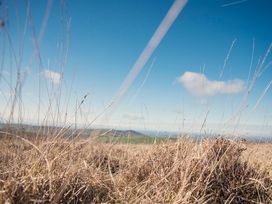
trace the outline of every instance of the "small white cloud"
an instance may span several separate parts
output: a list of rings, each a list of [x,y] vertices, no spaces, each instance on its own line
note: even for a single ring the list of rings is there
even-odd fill
[[[144,117],[142,116],[131,114],[125,114],[124,117],[125,118],[129,120],[134,120],[132,121],[140,120],[144,120]]]
[[[2,75],[6,77],[10,76],[10,73],[8,71],[2,70],[1,74],[0,72],[0,77]]]
[[[9,97],[13,96],[11,97],[15,96],[15,92],[13,91],[7,92],[9,91],[1,91],[0,89],[0,95],[8,97]]]
[[[42,74],[45,78],[53,83],[53,84],[58,85],[61,83],[62,78],[62,74],[58,72],[55,72],[47,69],[43,71]]]
[[[200,99],[199,102],[200,105],[205,106],[209,106],[210,104],[208,100],[206,99]]]
[[[233,80],[223,81],[210,80],[203,74],[192,72],[187,71],[182,75],[178,78],[178,81],[191,93],[198,96],[210,96],[220,94],[235,94],[241,92],[244,88],[244,83],[242,80],[238,79]]]
[[[174,111],[173,112],[176,114],[183,114],[183,112],[180,108],[176,108],[172,110]]]

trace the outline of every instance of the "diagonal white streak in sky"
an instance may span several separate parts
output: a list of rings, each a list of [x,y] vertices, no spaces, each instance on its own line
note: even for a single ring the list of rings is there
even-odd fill
[[[119,89],[117,93],[113,98],[113,103],[117,104],[120,100],[122,96],[126,93],[129,88],[138,75],[145,65],[151,56],[154,51],[158,46],[165,35],[171,26],[186,4],[188,0],[176,0],[173,4],[164,18],[148,43],[143,51],[139,57],[136,61],[132,68],[123,82]]]
[[[236,2],[227,3],[220,6],[222,7],[226,7],[235,5],[243,3],[249,1],[247,0],[238,0],[240,1],[234,1]]]

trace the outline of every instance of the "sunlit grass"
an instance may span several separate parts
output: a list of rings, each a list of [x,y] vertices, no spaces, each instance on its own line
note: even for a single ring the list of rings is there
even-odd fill
[[[271,161],[265,158],[261,159],[259,153],[267,154],[266,150],[272,149],[272,144],[251,144],[223,139],[207,139],[200,143],[196,143],[187,138],[180,139],[175,142],[162,142],[158,144],[118,144],[101,142],[104,138],[99,141],[87,142],[81,139],[75,140],[58,139],[34,140],[28,143],[22,140],[6,138],[1,140],[0,157],[0,202],[19,203],[121,203],[164,203],[168,202],[179,203],[225,203],[272,203],[272,184]],[[125,139],[120,143],[128,143]],[[259,147],[259,152],[254,150]],[[130,143],[140,142],[136,140]]]

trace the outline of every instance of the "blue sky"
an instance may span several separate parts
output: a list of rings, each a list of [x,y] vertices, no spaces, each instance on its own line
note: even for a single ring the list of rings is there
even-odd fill
[[[272,52],[268,55],[262,67],[260,65],[272,41],[271,11],[272,5],[270,0],[247,0],[242,1],[228,0],[189,0],[126,93],[118,103],[101,115],[92,125],[147,130],[161,130],[193,132],[216,132],[272,135],[272,113],[271,109],[272,93],[269,84],[272,78],[272,71],[269,63],[272,59]],[[26,14],[28,1],[3,1],[0,18],[5,22],[5,28],[1,28],[1,50],[8,50],[2,55],[1,60],[5,59],[1,75],[7,79],[8,83],[1,80],[0,85],[2,98],[0,102],[2,107],[1,112],[2,120],[8,119],[11,94],[10,84],[14,90],[16,83],[16,69],[14,59],[9,53],[10,42],[7,37],[9,33],[17,58],[21,59],[20,70],[27,75],[22,89],[23,121],[33,122],[37,121],[38,109],[40,100],[40,117],[56,122],[56,115],[61,115],[60,123],[72,123],[76,120],[80,124],[87,124],[103,111],[116,95],[123,82],[172,5],[175,1],[155,0],[125,1],[101,0],[79,1],[71,0],[63,3],[56,1],[29,1],[32,20],[32,24]],[[40,60],[36,54],[33,44],[34,39],[33,32],[38,40],[47,7],[50,10],[46,28],[39,43]],[[257,68],[268,68],[258,77],[250,94],[246,96],[248,88],[248,75],[252,63],[249,85]],[[83,104],[77,109],[85,94],[89,94]],[[9,8],[8,18],[5,14],[4,5]],[[25,19],[28,19],[25,35],[24,33]],[[67,31],[67,22],[70,22],[70,32]],[[67,62],[63,64],[67,50]],[[69,50],[65,49],[69,43]]]

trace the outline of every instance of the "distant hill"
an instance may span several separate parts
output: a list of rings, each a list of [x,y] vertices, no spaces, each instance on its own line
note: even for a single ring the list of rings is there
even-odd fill
[[[32,135],[36,133],[38,130],[41,134],[54,136],[52,135],[58,134],[59,131],[63,131],[65,133],[61,134],[65,137],[69,137],[72,135],[77,135],[79,132],[79,138],[83,138],[99,136],[121,137],[142,137],[147,135],[134,130],[128,130],[106,129],[101,129],[97,128],[91,129],[81,129],[65,128],[50,126],[41,126],[22,124],[11,124],[7,125],[7,124],[0,123],[0,130],[4,132],[8,132],[13,131],[17,132],[31,134]]]
[[[141,133],[134,130],[125,130],[107,129],[88,129],[90,130],[85,130],[83,134],[89,134],[91,136],[104,136],[121,137],[140,137],[145,136],[145,135]]]

